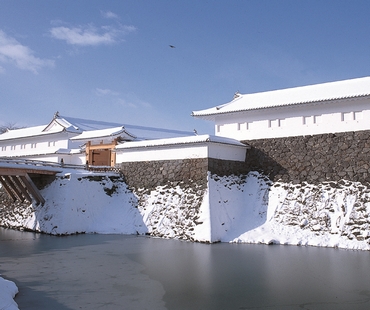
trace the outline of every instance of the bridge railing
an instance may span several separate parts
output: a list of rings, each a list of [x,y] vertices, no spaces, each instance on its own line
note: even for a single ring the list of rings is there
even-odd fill
[[[0,164],[17,165],[23,165],[37,167],[43,167],[47,168],[48,167],[61,168],[76,169],[80,169],[89,171],[102,172],[112,172],[121,173],[120,169],[116,167],[106,166],[98,166],[84,165],[70,164],[60,163],[45,161],[37,160],[23,159],[19,159],[2,157],[0,160]]]

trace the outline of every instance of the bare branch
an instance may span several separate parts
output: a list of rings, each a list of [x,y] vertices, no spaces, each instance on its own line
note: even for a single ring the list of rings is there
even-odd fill
[[[0,134],[4,133],[8,130],[11,130],[23,128],[25,127],[18,126],[14,123],[10,122],[12,123],[3,124],[5,125],[0,125]]]

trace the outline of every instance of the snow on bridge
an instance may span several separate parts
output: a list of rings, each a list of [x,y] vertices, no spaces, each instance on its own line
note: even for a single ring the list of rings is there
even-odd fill
[[[26,200],[30,202],[35,200],[37,204],[46,202],[45,201],[35,184],[29,175],[54,175],[61,171],[61,168],[46,162],[33,161],[16,159],[0,159],[0,182],[10,198],[14,201],[18,200],[22,202]]]

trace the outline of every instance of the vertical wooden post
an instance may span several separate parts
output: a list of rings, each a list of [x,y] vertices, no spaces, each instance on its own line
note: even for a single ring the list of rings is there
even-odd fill
[[[116,162],[116,153],[113,151],[112,151],[118,143],[117,139],[114,139],[113,143],[112,141],[112,146],[110,150],[110,166],[113,167],[115,166]]]
[[[89,140],[86,144],[86,150],[85,148],[86,156],[86,164],[87,162],[90,166],[92,163],[92,158],[90,158],[90,149],[91,143]]]

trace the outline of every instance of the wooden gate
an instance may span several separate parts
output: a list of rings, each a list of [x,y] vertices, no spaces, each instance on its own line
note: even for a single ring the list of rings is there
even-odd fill
[[[111,166],[111,151],[107,149],[99,149],[95,150],[91,150],[90,153],[91,151],[90,159],[91,157],[91,162],[90,164],[94,166]]]

